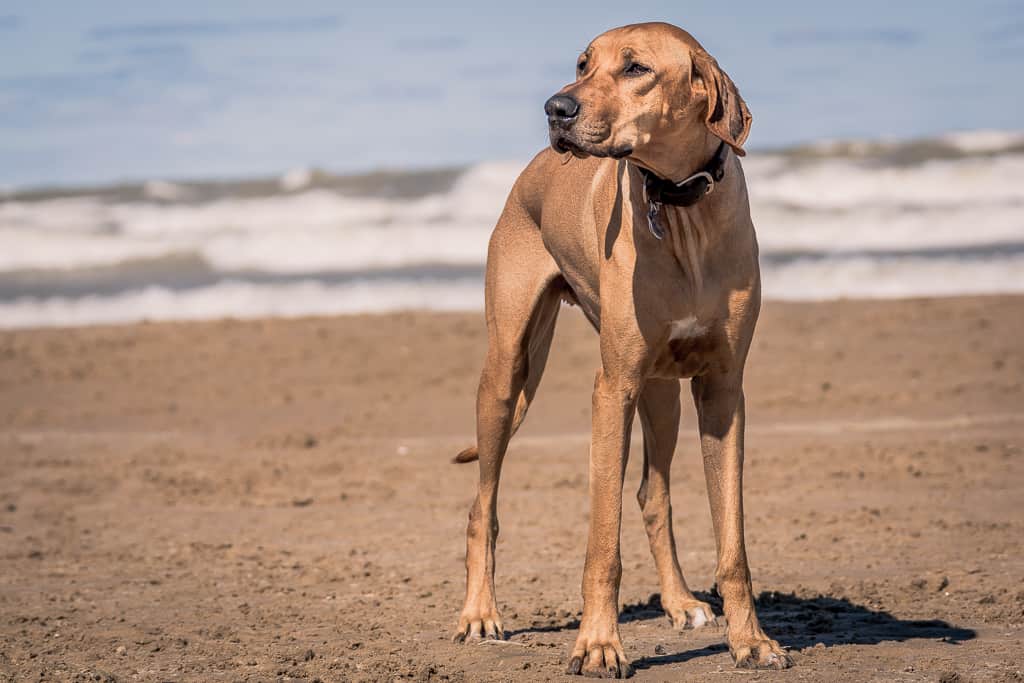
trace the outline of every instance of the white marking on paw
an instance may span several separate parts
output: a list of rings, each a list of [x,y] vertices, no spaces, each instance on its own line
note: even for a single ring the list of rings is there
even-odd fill
[[[705,624],[709,621],[704,610],[700,608],[697,608],[694,615],[692,617],[692,624],[693,628],[699,628]]]

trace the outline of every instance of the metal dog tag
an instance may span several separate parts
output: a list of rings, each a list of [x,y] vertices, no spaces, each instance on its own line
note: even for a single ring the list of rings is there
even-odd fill
[[[651,233],[656,239],[661,240],[664,238],[664,232],[657,219],[661,207],[660,203],[649,201],[649,207],[647,213],[648,226]]]

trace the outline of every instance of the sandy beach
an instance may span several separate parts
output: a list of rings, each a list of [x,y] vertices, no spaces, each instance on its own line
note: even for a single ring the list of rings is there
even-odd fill
[[[464,592],[464,525],[476,482],[475,465],[449,465],[450,457],[473,441],[475,387],[486,345],[481,313],[405,313],[317,318],[148,324],[0,331],[0,680],[123,681],[301,680],[342,681],[561,681],[582,605],[579,590],[586,538],[587,459],[596,338],[577,311],[564,308],[546,376],[526,424],[509,449],[501,495],[497,585],[509,641],[464,647],[449,642]],[[622,638],[640,681],[683,680],[1021,680],[1024,605],[1024,296],[812,303],[766,302],[748,366],[746,504],[749,553],[763,624],[793,655],[797,667],[786,673],[735,672],[718,630],[675,632],[658,608],[656,579],[634,494],[639,482],[638,434],[627,475],[623,529]],[[707,594],[713,581],[714,546],[692,410],[687,400],[673,473],[674,517],[682,565],[691,586]]]

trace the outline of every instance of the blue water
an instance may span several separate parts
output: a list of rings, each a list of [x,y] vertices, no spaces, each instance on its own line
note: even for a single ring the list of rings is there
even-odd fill
[[[691,30],[737,82],[755,117],[749,146],[762,149],[827,138],[908,138],[959,129],[1024,129],[1024,89],[1019,86],[1024,57],[1024,3],[1017,0],[910,2],[863,0],[856,3],[652,0],[641,5],[580,0],[496,4],[454,3],[221,2],[129,3],[101,0],[85,3],[2,3],[0,13],[0,187],[99,183],[125,179],[245,177],[313,165],[343,173],[382,167],[405,169],[528,157],[546,142],[541,106],[545,98],[572,78],[575,56],[595,34],[617,25],[651,19],[667,20]]]

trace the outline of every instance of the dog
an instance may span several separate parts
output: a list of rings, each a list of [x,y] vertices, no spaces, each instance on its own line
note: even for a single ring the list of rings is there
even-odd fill
[[[599,334],[600,360],[592,397],[592,436],[589,466],[590,521],[582,589],[584,605],[578,636],[570,655],[569,673],[627,678],[632,671],[618,632],[622,490],[634,414],[639,414],[643,434],[644,476],[637,496],[660,580],[662,606],[676,628],[696,628],[716,621],[710,606],[693,596],[680,570],[672,528],[669,477],[680,417],[680,379],[689,378],[696,409],[717,549],[716,586],[722,598],[728,646],[736,667],[784,669],[793,664],[787,652],[763,632],[756,615],[744,539],[742,484],[744,421],[743,370],[760,308],[758,248],[740,161],[752,118],[732,79],[688,32],[666,23],[643,23],[613,29],[595,38],[577,60],[576,79],[545,102],[551,146],[533,159],[515,183],[489,242],[485,280],[485,307],[488,347],[477,394],[477,444],[456,456],[455,462],[479,461],[479,486],[467,526],[467,593],[454,638],[458,641],[504,638],[494,587],[497,489],[506,446],[524,418],[542,377],[561,301],[577,305]]]

